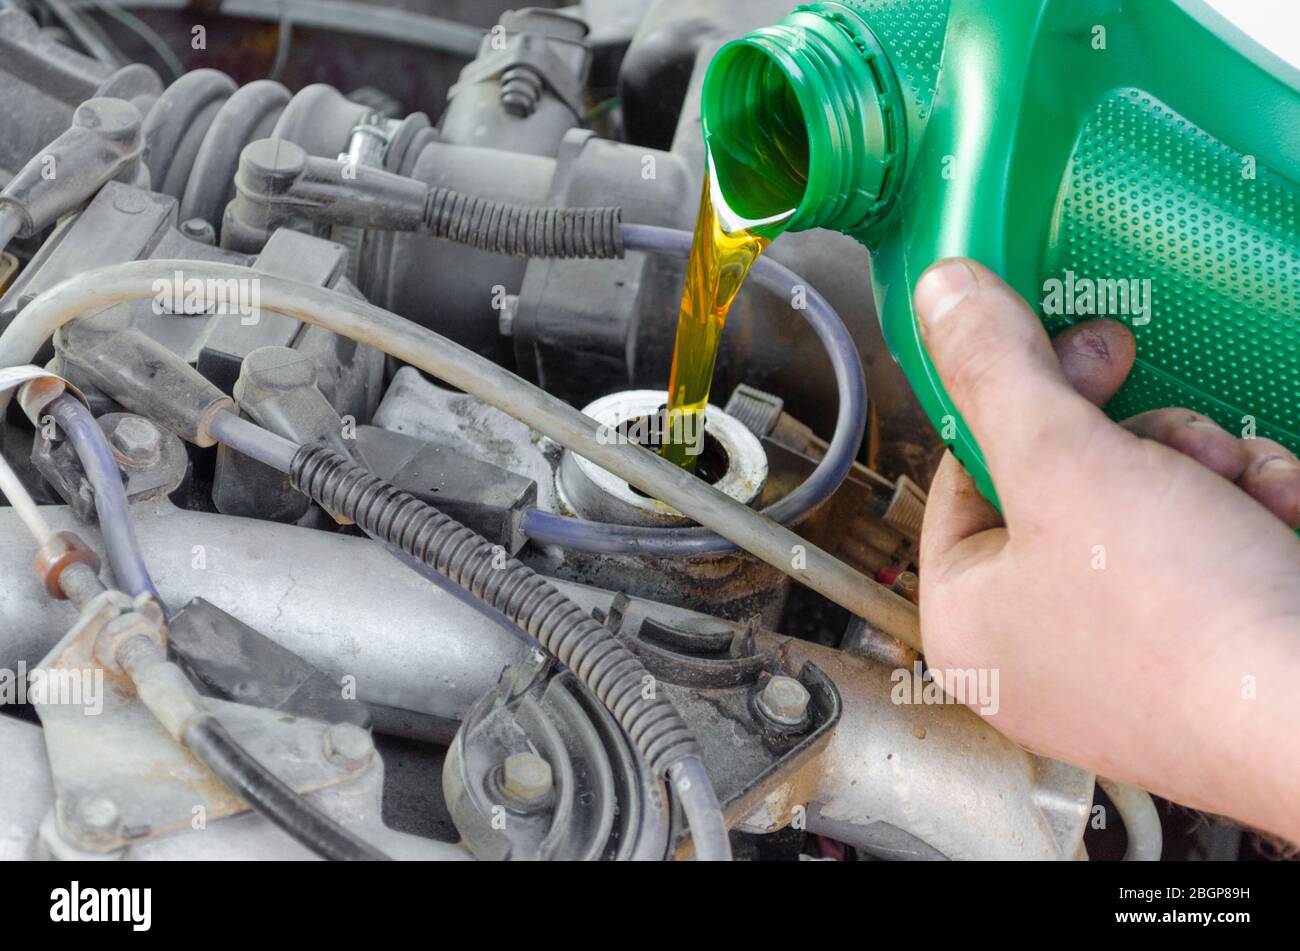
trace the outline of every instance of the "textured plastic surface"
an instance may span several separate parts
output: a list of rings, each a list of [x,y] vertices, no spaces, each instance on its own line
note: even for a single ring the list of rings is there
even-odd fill
[[[873,283],[888,346],[904,368],[931,420],[991,499],[997,500],[982,454],[941,384],[918,337],[910,291],[923,268],[943,257],[965,254],[990,266],[1036,306],[1050,332],[1094,316],[1115,317],[1132,327],[1139,347],[1136,369],[1106,410],[1117,418],[1163,406],[1185,406],[1205,413],[1233,432],[1269,437],[1300,451],[1300,73],[1247,38],[1199,0],[831,0],[801,7],[784,21],[723,47],[706,77],[703,124],[718,163],[719,184],[729,201],[768,206],[785,198],[799,207],[790,229],[829,227],[856,235],[873,249]],[[787,158],[782,166],[745,159],[762,144],[780,144]],[[803,142],[807,174],[799,178],[798,145]],[[787,176],[756,189],[754,178]],[[889,171],[884,189],[871,173]]]
[[[1086,122],[1063,191],[1058,240],[1049,248],[1048,274],[1071,268],[1079,275],[1151,275],[1151,314],[1120,316],[1135,332],[1140,358],[1128,383],[1108,409],[1121,418],[1157,405],[1181,405],[1207,414],[1234,432],[1244,430],[1253,416],[1257,434],[1300,448],[1300,255],[1297,250],[1299,204],[1294,190],[1267,175],[1244,178],[1248,157],[1217,140],[1145,92],[1121,88],[1102,101]],[[1051,330],[1067,323],[1066,317],[1047,317]]]

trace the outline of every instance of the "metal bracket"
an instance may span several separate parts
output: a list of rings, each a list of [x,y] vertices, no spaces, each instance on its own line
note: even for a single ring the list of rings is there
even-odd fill
[[[139,699],[128,675],[105,670],[96,659],[96,645],[115,623],[141,611],[141,605],[120,592],[108,591],[90,601],[78,622],[32,673],[29,695],[42,722],[56,797],[54,824],[61,839],[74,849],[97,853],[113,852],[143,839],[192,828],[202,828],[214,820],[246,811],[249,807],[173,737]],[[203,704],[259,762],[269,765],[280,779],[301,794],[356,779],[378,764],[377,756],[362,761],[330,761],[326,739],[330,724],[288,716],[281,712],[209,699]]]

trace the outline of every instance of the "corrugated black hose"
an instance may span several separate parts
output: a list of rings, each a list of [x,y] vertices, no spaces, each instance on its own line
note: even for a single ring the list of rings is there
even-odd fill
[[[292,484],[330,511],[346,516],[367,532],[403,550],[491,605],[524,629],[581,679],[613,714],[655,774],[664,775],[673,763],[687,756],[699,757],[700,749],[691,729],[663,692],[645,692],[648,670],[629,648],[541,576],[514,558],[504,558],[500,547],[427,504],[392,485],[334,451],[320,447],[301,446],[294,455],[289,474]]]
[[[442,187],[433,187],[428,192],[424,215],[424,224],[431,235],[492,252],[516,256],[555,258],[622,258],[624,253],[621,225],[622,209],[617,207],[595,208],[551,208],[511,204],[462,193]]]
[[[419,570],[436,572],[505,615],[579,676],[628,733],[647,768],[667,777],[686,814],[698,860],[729,861],[731,854],[724,814],[701,761],[694,734],[669,700],[644,695],[649,672],[626,646],[546,581],[484,538],[329,449],[299,446],[229,412],[217,414],[210,423],[210,433],[223,443],[289,475],[292,484],[331,511],[348,517],[372,537],[403,553]]]

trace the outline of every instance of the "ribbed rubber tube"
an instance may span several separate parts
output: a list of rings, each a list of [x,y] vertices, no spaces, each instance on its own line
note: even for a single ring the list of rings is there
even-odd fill
[[[685,755],[670,763],[668,769],[669,779],[682,804],[695,845],[697,859],[709,861],[728,861],[731,855],[724,815],[701,762],[697,756]],[[294,462],[302,451],[289,441],[229,412],[216,414],[210,426],[210,432],[223,443],[285,473],[292,473],[295,469]],[[548,649],[534,634],[525,632],[515,618],[506,615],[497,605],[488,603],[481,593],[471,591],[444,572],[367,528],[368,533],[406,565],[432,582],[446,587],[448,591],[531,645]],[[601,628],[601,635],[610,636],[607,631]]]
[[[439,187],[429,190],[424,213],[425,226],[432,235],[487,251],[515,256],[555,258],[622,258],[624,251],[621,224],[622,208],[547,208],[504,203]]]
[[[296,452],[289,473],[291,483],[330,511],[349,517],[366,532],[404,550],[486,602],[519,625],[576,674],[615,717],[656,775],[663,775],[674,762],[701,752],[690,728],[665,696],[643,696],[647,670],[638,658],[612,634],[545,579],[515,559],[506,557],[503,549],[429,505],[377,477],[359,465],[327,448],[304,446]]]

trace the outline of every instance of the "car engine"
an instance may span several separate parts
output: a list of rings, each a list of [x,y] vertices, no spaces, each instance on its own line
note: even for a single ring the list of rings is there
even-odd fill
[[[715,378],[700,478],[673,475],[652,453],[705,157],[699,119],[702,70],[722,42],[785,15],[791,0],[594,0],[516,9],[505,3],[80,3],[0,4],[0,337],[6,506],[0,509],[0,858],[580,860],[757,859],[1064,859],[1160,856],[1162,822],[1149,796],[1019,748],[933,683],[916,648],[917,548],[927,486],[943,450],[883,343],[866,282],[867,250],[843,235],[792,233],[774,246],[736,301]],[[972,677],[968,704],[996,704],[996,684]],[[1223,830],[1211,823],[1177,847],[1203,848]]]

